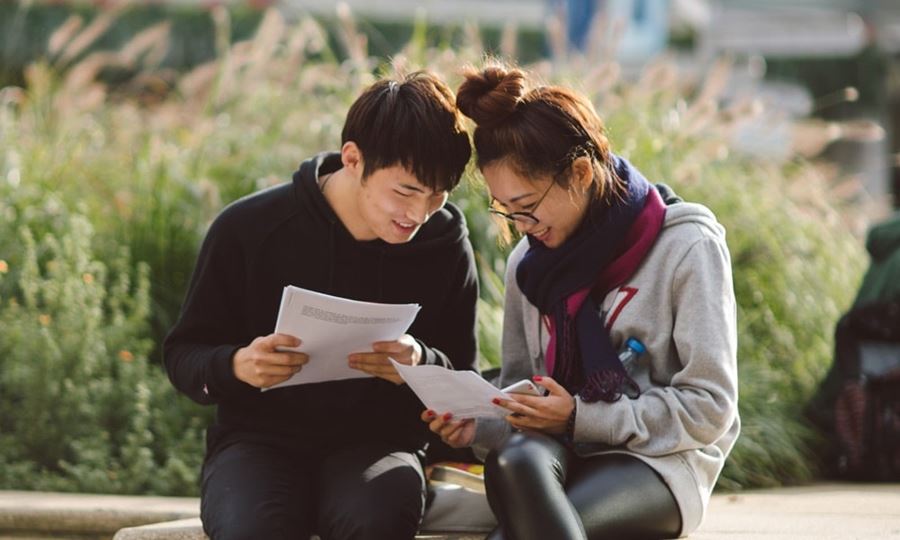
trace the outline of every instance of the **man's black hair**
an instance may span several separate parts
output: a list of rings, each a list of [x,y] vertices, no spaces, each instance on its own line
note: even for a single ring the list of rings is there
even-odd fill
[[[419,71],[398,80],[383,79],[373,84],[358,97],[349,110],[342,133],[342,144],[352,140],[359,148],[364,160],[363,178],[383,168],[400,165],[409,171],[425,186],[435,191],[450,191],[458,184],[471,155],[470,140],[461,123],[461,117],[455,105],[454,96],[445,83],[429,72]]]

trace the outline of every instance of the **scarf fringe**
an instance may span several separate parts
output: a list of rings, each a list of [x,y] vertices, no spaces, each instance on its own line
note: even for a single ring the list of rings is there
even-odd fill
[[[556,360],[559,371],[558,379],[568,391],[573,393],[580,387],[583,380],[583,375],[579,351],[577,345],[577,334],[575,328],[574,316],[567,314],[563,306],[562,313],[563,322],[560,326],[558,352]]]
[[[596,372],[590,375],[579,393],[582,401],[592,403],[597,401],[614,402],[618,400],[624,395],[632,399],[640,395],[639,387],[632,378],[622,371],[609,369]]]

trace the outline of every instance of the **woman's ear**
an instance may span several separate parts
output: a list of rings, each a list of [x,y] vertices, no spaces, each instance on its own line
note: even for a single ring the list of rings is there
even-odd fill
[[[572,183],[575,188],[583,192],[587,192],[592,184],[594,179],[594,171],[591,159],[585,156],[574,159],[571,166],[572,174]]]

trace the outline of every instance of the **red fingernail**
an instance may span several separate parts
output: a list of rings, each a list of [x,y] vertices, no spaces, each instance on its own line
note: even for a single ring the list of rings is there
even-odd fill
[[[427,410],[426,412],[426,416],[428,417],[432,417],[435,416],[435,412],[431,410]]]
[[[443,417],[444,420],[447,421],[451,419],[453,415],[451,414],[453,413],[446,413]]]
[[[501,401],[499,398],[493,398],[492,401],[493,404],[499,405]]]
[[[541,376],[535,376],[534,375],[533,380],[538,381],[538,382],[542,380],[543,377]]]

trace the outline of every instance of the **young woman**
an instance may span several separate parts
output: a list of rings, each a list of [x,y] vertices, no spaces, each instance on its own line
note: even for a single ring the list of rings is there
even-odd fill
[[[501,525],[491,538],[537,539],[662,538],[686,535],[699,526],[715,482],[738,435],[736,349],[736,312],[729,257],[723,230],[709,210],[699,204],[679,203],[666,206],[658,191],[627,161],[611,152],[602,124],[589,101],[567,88],[544,86],[526,90],[526,74],[516,69],[491,67],[468,72],[456,98],[459,109],[478,124],[474,136],[477,162],[492,196],[492,212],[506,218],[525,236],[510,255],[507,268],[501,380],[503,386],[529,377],[547,391],[542,398],[517,394],[497,402],[511,413],[503,420],[456,421],[438,411],[426,411],[422,417],[448,444],[488,451],[485,474],[488,499]],[[619,355],[629,340],[642,355],[625,367]]]

